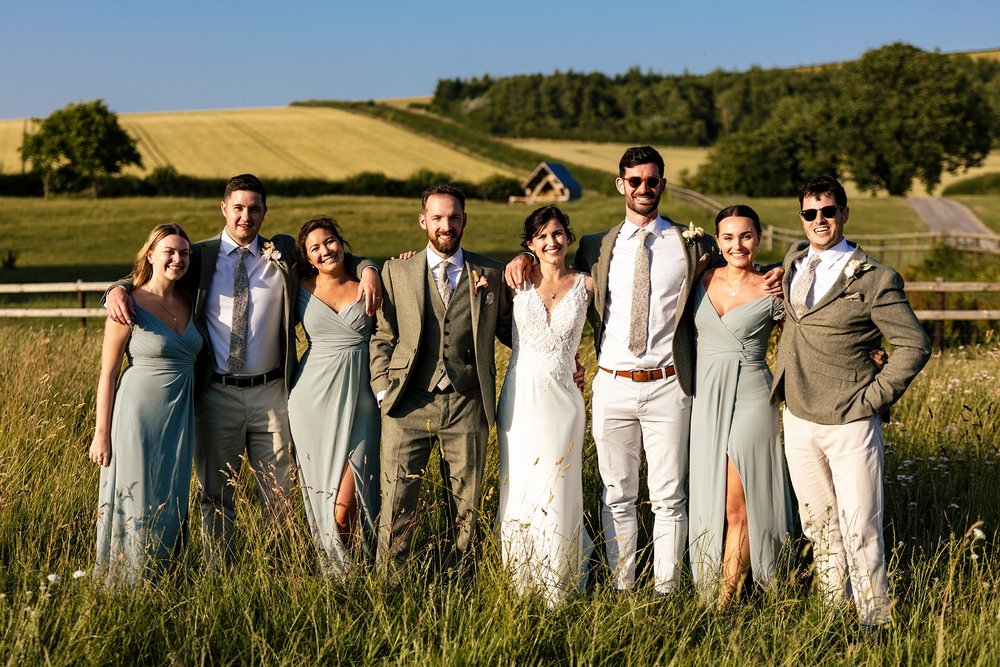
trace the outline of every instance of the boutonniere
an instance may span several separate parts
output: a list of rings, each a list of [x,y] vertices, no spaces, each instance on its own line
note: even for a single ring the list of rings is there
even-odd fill
[[[692,246],[695,242],[695,240],[704,236],[704,232],[703,228],[694,226],[693,221],[689,221],[688,229],[682,232],[682,235],[686,240],[688,246]]]
[[[492,292],[488,291],[489,287],[488,280],[485,275],[480,274],[473,268],[472,274],[474,294],[479,295],[480,290],[487,289],[486,304],[491,305],[494,301],[494,296]]]
[[[874,265],[867,263],[863,263],[859,260],[850,260],[844,270],[845,279],[848,284],[859,277],[866,272],[874,269]]]
[[[268,241],[263,244],[261,250],[261,255],[266,261],[277,264],[282,257],[281,253],[277,250],[272,242]]]

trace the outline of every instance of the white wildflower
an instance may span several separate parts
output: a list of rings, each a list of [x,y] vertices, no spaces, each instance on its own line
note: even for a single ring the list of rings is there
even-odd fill
[[[72,575],[73,579],[78,579],[86,576],[86,574],[87,574],[85,570],[75,570]]]
[[[986,536],[985,532],[980,528],[973,528],[973,538],[976,540],[985,540]]]
[[[47,580],[51,583],[56,583],[61,582],[62,578],[60,575],[53,573],[47,574]]]

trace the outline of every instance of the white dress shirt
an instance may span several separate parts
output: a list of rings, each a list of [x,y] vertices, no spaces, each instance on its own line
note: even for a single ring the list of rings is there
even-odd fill
[[[660,217],[645,227],[653,234],[645,239],[647,247],[651,247],[649,320],[646,352],[638,357],[629,350],[629,341],[632,299],[636,255],[638,250],[638,226],[626,219],[613,246],[608,279],[608,291],[604,311],[604,325],[599,362],[601,366],[614,370],[650,369],[666,367],[673,364],[672,344],[676,325],[676,315],[681,289],[687,274],[687,264],[680,236],[666,220]]]
[[[841,275],[855,249],[843,237],[838,244],[818,253],[810,246],[808,253],[797,260],[794,265],[795,272],[790,285],[790,294],[794,293],[795,285],[802,277],[811,258],[818,254],[821,258],[820,263],[816,266],[813,287],[806,299],[806,306],[811,309],[816,302],[820,301],[833,286]]]
[[[245,362],[240,375],[258,375],[279,367],[282,353],[280,348],[284,292],[284,277],[276,264],[262,257],[259,236],[247,247],[252,251],[245,261],[249,282],[247,349]],[[223,229],[217,262],[209,288],[204,310],[216,371],[221,374],[227,373],[233,311],[233,293],[238,244]]]
[[[450,258],[442,258],[428,245],[425,251],[427,259],[428,267],[431,272],[433,281],[437,283],[437,266],[443,262],[448,262],[447,275],[452,287],[453,293],[457,288],[464,266],[464,252],[460,246]]]

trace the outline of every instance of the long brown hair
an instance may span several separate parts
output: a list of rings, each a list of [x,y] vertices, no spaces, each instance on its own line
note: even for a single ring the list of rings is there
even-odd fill
[[[146,254],[153,249],[159,242],[168,236],[177,235],[185,239],[190,245],[190,241],[184,229],[176,224],[160,224],[151,230],[145,242],[136,255],[131,278],[133,287],[137,288],[147,283],[152,278],[152,268]]]

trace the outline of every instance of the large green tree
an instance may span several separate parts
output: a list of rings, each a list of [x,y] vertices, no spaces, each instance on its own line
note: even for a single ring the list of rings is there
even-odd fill
[[[844,166],[860,189],[870,191],[884,190],[893,195],[902,195],[908,192],[914,179],[920,179],[930,191],[938,185],[944,172],[954,173],[981,164],[991,147],[992,117],[982,83],[976,79],[965,58],[924,51],[905,43],[894,43],[865,53],[859,60],[844,64],[839,73],[839,94],[829,102],[834,113],[836,138]]]
[[[116,114],[110,111],[101,99],[89,102],[72,103],[54,112],[44,119],[37,119],[37,131],[26,136],[20,149],[23,159],[30,162],[35,170],[43,175],[45,193],[47,197],[57,176],[64,183],[82,183],[90,187],[96,198],[100,178],[107,175],[119,173],[125,165],[141,165],[141,157],[136,148],[136,142],[120,125]]]

